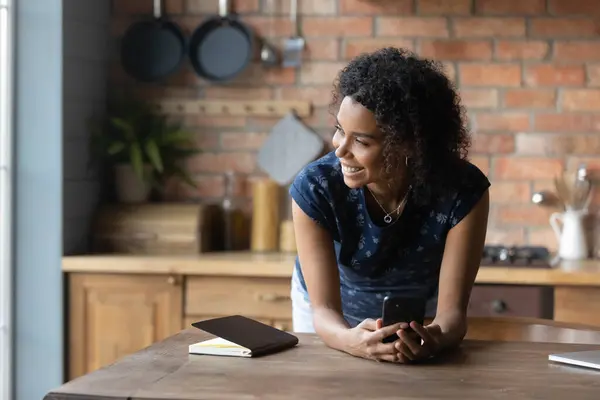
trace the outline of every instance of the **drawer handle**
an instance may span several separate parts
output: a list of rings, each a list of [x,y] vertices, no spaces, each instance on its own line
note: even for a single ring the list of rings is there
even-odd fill
[[[288,296],[280,295],[272,293],[268,293],[266,294],[259,294],[257,297],[259,301],[272,302],[283,301],[288,300],[291,298]]]
[[[502,312],[506,311],[507,307],[505,302],[499,299],[495,300],[493,300],[491,306],[492,304],[492,310],[497,313],[504,313]]]

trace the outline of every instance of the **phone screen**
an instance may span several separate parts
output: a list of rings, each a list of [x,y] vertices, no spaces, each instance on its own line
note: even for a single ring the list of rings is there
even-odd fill
[[[402,322],[411,323],[409,322],[415,321],[422,325],[425,317],[426,299],[418,297],[396,296],[386,297],[383,302],[382,317],[383,326],[387,326]],[[398,339],[397,333],[387,337],[383,341],[386,343],[392,342]],[[408,327],[407,331],[412,331],[412,329]]]

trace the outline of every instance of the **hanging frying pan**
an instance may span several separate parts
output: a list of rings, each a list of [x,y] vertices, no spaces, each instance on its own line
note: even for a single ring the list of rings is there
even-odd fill
[[[185,54],[185,38],[179,26],[163,17],[162,0],[153,0],[154,19],[149,21],[141,21],[130,26],[123,37],[121,48],[121,60],[124,70],[131,76],[140,81],[153,82],[165,77],[176,71],[180,66]]]
[[[189,55],[191,63],[198,76],[210,81],[224,82],[232,79],[244,70],[251,60],[253,53],[254,40],[252,30],[234,16],[229,15],[229,0],[219,0],[219,15],[204,21],[192,34],[189,45]]]

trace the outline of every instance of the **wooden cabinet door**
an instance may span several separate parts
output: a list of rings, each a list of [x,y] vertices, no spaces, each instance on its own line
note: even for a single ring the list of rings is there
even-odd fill
[[[67,356],[69,367],[69,379],[73,379],[107,365],[180,331],[182,324],[182,304],[183,300],[181,278],[165,275],[153,275],[87,274],[71,273],[69,277],[69,348]]]

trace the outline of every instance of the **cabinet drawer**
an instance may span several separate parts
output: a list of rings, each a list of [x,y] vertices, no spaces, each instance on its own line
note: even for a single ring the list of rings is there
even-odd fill
[[[274,319],[290,319],[292,311],[290,295],[290,279],[278,278],[217,277],[191,277],[187,279],[185,291],[185,315],[200,315],[223,316],[238,314],[250,317]]]
[[[547,288],[522,286],[496,285],[475,285],[472,292],[467,315],[476,317],[497,316],[513,316],[543,318],[548,318],[548,300],[551,300],[552,293],[548,293]]]

